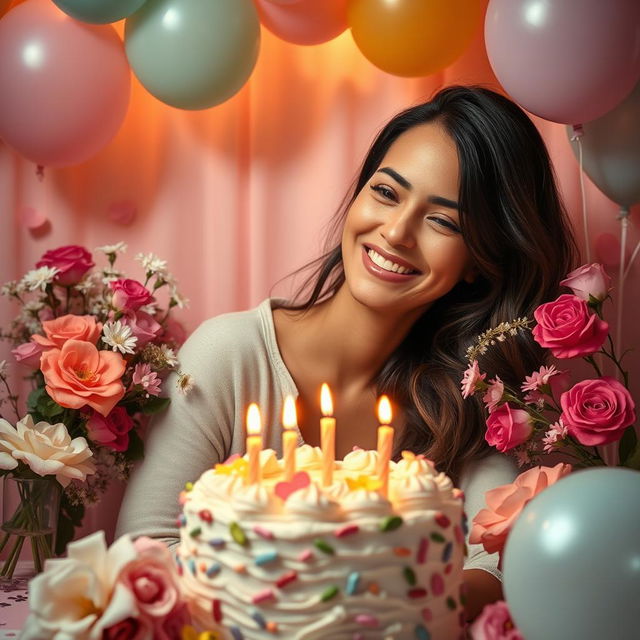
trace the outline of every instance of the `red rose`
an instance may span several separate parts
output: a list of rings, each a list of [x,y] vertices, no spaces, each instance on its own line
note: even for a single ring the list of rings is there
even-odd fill
[[[511,408],[507,402],[492,411],[486,421],[487,429],[485,435],[485,439],[491,446],[495,446],[500,452],[505,452],[526,441],[532,433],[533,426],[529,414],[524,410]]]
[[[153,298],[151,293],[140,282],[130,279],[119,279],[110,282],[109,286],[113,292],[112,303],[115,308],[122,311],[134,311],[151,301]]]
[[[617,380],[607,376],[596,379],[583,380],[561,395],[560,402],[563,412],[561,417],[570,435],[586,446],[596,446],[620,440],[625,429],[635,422],[635,404],[628,390]]]
[[[533,337],[542,347],[549,348],[555,357],[562,358],[573,358],[589,355],[597,351],[603,345],[608,333],[609,325],[595,314],[590,313],[587,303],[574,295],[563,294],[554,301],[539,306],[534,312],[534,316],[538,324],[533,329]]]
[[[57,268],[58,272],[54,279],[54,283],[64,286],[74,285],[79,282],[87,271],[94,266],[91,255],[87,250],[80,246],[76,245],[70,245],[47,251],[36,264],[37,268],[44,267]]]
[[[126,451],[129,444],[129,431],[133,428],[134,424],[132,419],[129,415],[124,407],[117,406],[105,417],[95,411],[89,419],[86,425],[89,439],[97,443],[105,445],[116,451]]]

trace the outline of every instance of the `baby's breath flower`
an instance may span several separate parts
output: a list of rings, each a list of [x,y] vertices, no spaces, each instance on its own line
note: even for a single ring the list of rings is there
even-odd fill
[[[182,394],[187,395],[193,388],[195,383],[193,377],[189,374],[181,372],[178,374],[177,387]]]
[[[173,350],[165,344],[160,345],[160,349],[165,360],[167,366],[172,367],[177,366],[179,362]]]
[[[27,290],[32,291],[39,290],[44,291],[47,285],[52,283],[55,276],[59,270],[53,266],[53,268],[44,266],[30,271],[23,277],[21,282]]]
[[[103,335],[102,339],[104,343],[112,347],[113,352],[119,351],[123,354],[127,353],[134,354],[134,348],[138,339],[137,336],[132,335],[132,329],[118,320],[118,321],[106,323],[103,328]]]
[[[146,305],[141,306],[138,310],[153,316],[156,314],[158,308],[157,306],[157,302],[154,301]]]
[[[24,286],[22,282],[13,281],[9,281],[3,285],[0,289],[0,294],[4,296],[11,297],[17,296],[24,291]]]
[[[167,262],[159,258],[154,253],[144,254],[140,253],[135,256],[135,258],[143,267],[147,275],[153,275],[153,274],[161,276],[165,275],[167,270]]]
[[[121,241],[111,245],[106,245],[98,247],[94,250],[105,253],[106,255],[113,254],[113,255],[126,252],[127,247],[126,243]]]
[[[44,308],[44,303],[39,300],[30,300],[24,304],[23,310],[29,313],[36,313]]]
[[[176,306],[180,309],[187,308],[189,304],[189,300],[185,297],[180,294],[175,287],[172,287],[170,301],[170,307]]]

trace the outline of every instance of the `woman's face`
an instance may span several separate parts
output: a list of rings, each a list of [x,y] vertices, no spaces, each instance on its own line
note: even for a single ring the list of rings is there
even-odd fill
[[[473,281],[474,274],[469,253],[461,234],[458,209],[459,163],[455,144],[439,123],[429,123],[416,126],[400,135],[391,146],[377,170],[359,193],[348,211],[342,238],[342,250],[346,281],[352,296],[368,307],[406,313],[415,312],[416,317],[462,280]]]

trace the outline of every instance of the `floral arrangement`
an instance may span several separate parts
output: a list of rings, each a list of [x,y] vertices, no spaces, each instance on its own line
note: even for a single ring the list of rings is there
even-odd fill
[[[172,309],[186,306],[165,261],[152,254],[135,256],[144,276],[139,280],[126,278],[117,265],[117,258],[127,247],[121,242],[96,249],[106,264],[97,269],[92,254],[81,246],[64,246],[47,252],[21,280],[5,283],[0,292],[21,307],[8,329],[0,330],[0,338],[11,341],[14,360],[26,370],[31,389],[26,400],[27,417],[20,409],[18,395],[12,391],[7,362],[0,362],[0,381],[5,395],[0,400],[0,475],[29,478],[53,474],[63,485],[55,551],[60,554],[73,537],[75,527],[81,524],[86,504],[97,501],[112,479],[126,479],[135,461],[143,456],[141,433],[150,415],[166,409],[169,400],[160,396],[165,377],[176,370],[178,388],[186,394],[193,385],[192,377],[179,371],[175,351],[185,339],[184,330],[171,316]],[[157,297],[164,291],[167,295],[166,307],[161,307]],[[18,424],[9,422],[6,412],[11,408]]]
[[[44,640],[63,637],[72,640],[174,640],[189,636],[191,619],[187,606],[180,593],[179,577],[170,552],[162,542],[143,537],[132,542],[128,535],[122,536],[107,548],[103,531],[98,532],[69,544],[67,558],[47,560],[44,572],[32,579],[29,585],[29,601],[30,611],[21,638]],[[215,640],[215,635],[195,635],[193,640]]]
[[[634,401],[628,389],[628,374],[617,354],[602,313],[605,300],[610,298],[610,279],[600,264],[589,264],[574,270],[560,283],[573,292],[560,295],[556,300],[539,306],[534,313],[535,327],[526,317],[507,322],[482,334],[468,350],[469,365],[460,384],[464,398],[480,393],[487,412],[485,440],[500,451],[515,454],[520,466],[533,466],[517,477],[513,483],[494,488],[485,494],[486,507],[474,517],[470,537],[470,543],[482,544],[487,552],[502,555],[510,530],[528,502],[574,469],[606,465],[597,447],[617,443],[618,465],[640,470],[640,448],[634,425],[636,418]],[[477,361],[493,344],[530,329],[535,340],[558,360],[582,358],[595,370],[596,377],[579,381],[571,386],[570,375],[555,364],[545,366],[525,377],[519,389],[512,389],[497,376],[488,381]],[[504,601],[486,607],[470,629],[473,640],[491,638],[518,640],[522,637],[514,625]],[[619,379],[601,374],[603,359],[612,361]],[[552,467],[540,464],[547,454],[563,460]]]

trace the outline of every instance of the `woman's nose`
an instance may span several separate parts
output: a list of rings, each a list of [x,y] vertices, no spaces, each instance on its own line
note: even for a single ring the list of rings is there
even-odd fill
[[[416,245],[415,235],[415,231],[413,227],[413,216],[411,211],[406,207],[397,207],[389,216],[381,228],[381,234],[388,243],[392,246],[403,246],[407,248],[411,248]]]

